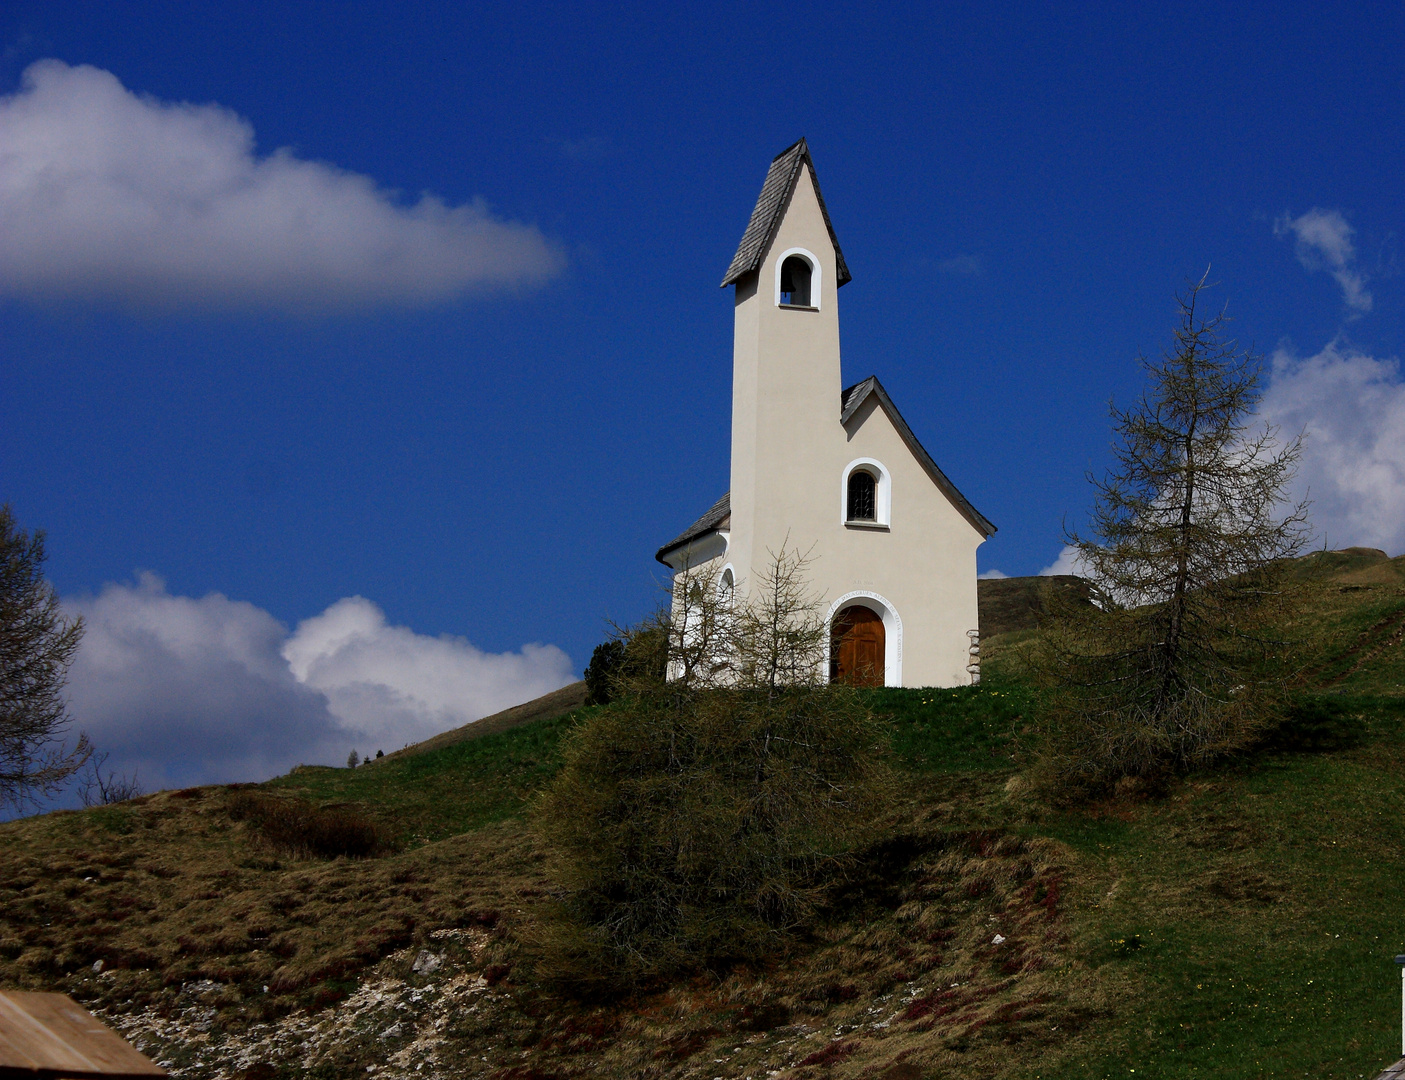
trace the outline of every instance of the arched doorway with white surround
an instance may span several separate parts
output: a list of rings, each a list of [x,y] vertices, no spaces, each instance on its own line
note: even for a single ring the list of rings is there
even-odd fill
[[[831,604],[826,615],[826,625],[830,631],[826,638],[825,670],[832,681],[843,675],[837,669],[841,659],[836,653],[836,629],[842,637],[849,632],[865,643],[873,642],[876,636],[882,642],[882,686],[902,686],[902,656],[903,634],[902,623],[894,605],[882,595],[866,590],[856,590],[844,594]],[[864,644],[860,644],[851,655],[844,655],[844,660],[862,665]],[[846,615],[852,609],[867,609]]]

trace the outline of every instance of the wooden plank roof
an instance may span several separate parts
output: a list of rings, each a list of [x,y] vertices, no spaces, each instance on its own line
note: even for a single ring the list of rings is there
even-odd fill
[[[728,526],[730,517],[730,491],[722,496],[713,506],[677,537],[659,549],[655,556],[658,561],[667,565],[667,555],[697,538]]]
[[[771,163],[750,220],[722,283],[723,288],[758,268],[762,259],[771,246],[798,182],[802,165],[808,165],[821,212],[835,252],[836,264],[836,286],[842,286],[852,279],[834,232],[820,188],[806,140],[802,138],[776,156]]]
[[[134,1079],[167,1076],[165,1072],[62,993],[0,992],[0,1077],[10,1080],[31,1076],[35,1080],[96,1080],[100,1078]]]

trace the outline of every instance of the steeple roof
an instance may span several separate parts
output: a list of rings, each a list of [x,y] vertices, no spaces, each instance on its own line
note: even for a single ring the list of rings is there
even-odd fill
[[[851,278],[826,208],[806,140],[802,138],[773,159],[748,225],[722,283],[722,287],[732,284],[744,275],[757,269],[775,237],[800,177],[802,164],[808,166],[821,212],[835,251],[837,287],[846,284]]]

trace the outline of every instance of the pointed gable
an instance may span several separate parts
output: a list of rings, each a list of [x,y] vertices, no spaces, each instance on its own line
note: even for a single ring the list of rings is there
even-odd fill
[[[816,197],[835,252],[837,287],[846,284],[851,278],[827,211],[806,141],[804,137],[773,159],[748,225],[722,283],[723,288],[757,269],[775,237],[800,177],[803,165],[808,166]]]
[[[996,527],[973,506],[942,471],[908,426],[875,375],[844,390],[841,396],[841,425],[846,425],[869,396],[875,397],[906,445],[936,485],[974,528],[987,538],[996,531]]]

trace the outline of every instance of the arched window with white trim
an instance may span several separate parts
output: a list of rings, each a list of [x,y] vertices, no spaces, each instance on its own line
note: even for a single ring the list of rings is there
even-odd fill
[[[778,307],[809,311],[819,311],[821,295],[821,265],[812,253],[802,248],[792,248],[780,253],[775,262],[775,302]]]
[[[841,522],[848,527],[887,529],[891,524],[891,479],[888,469],[880,462],[871,458],[860,458],[852,461],[844,468],[841,478]]]

